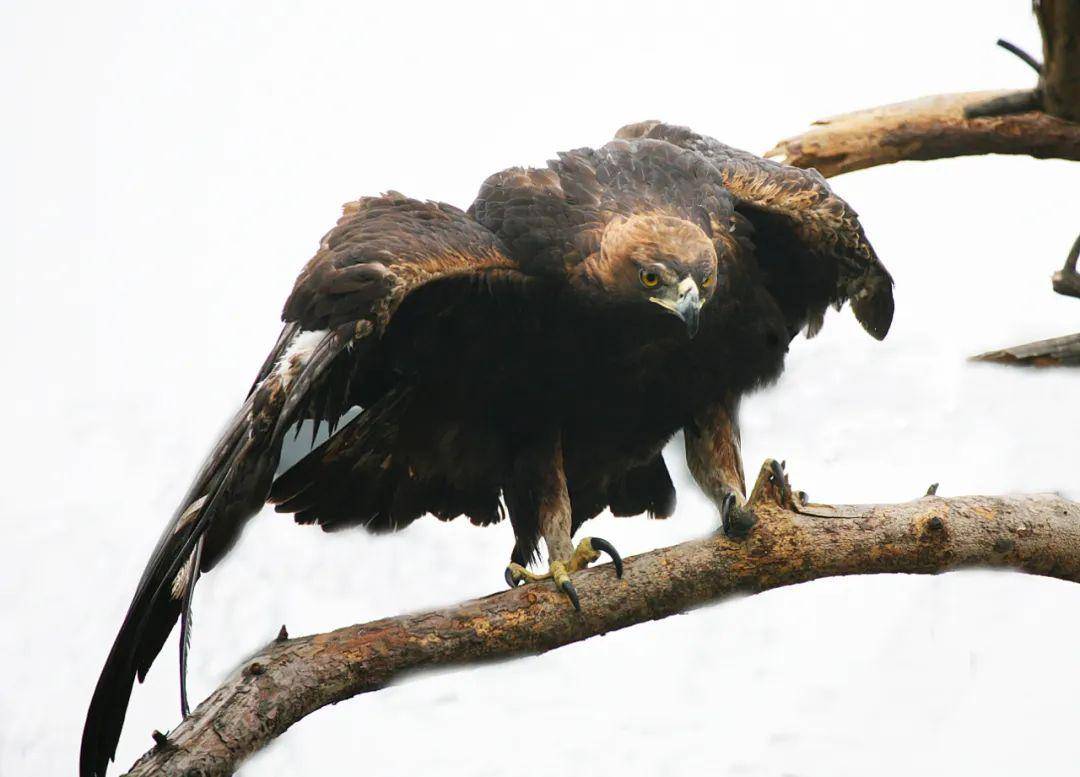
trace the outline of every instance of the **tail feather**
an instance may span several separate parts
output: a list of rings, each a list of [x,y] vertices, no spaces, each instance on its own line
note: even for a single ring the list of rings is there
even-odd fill
[[[181,706],[182,717],[188,717],[190,710],[186,679],[191,639],[192,619],[192,604],[194,591],[200,572],[201,557],[205,538],[205,534],[197,544],[187,566],[185,583],[182,594],[183,598],[180,617],[181,629],[179,648],[179,675]],[[180,575],[175,580],[181,580]]]
[[[293,513],[298,523],[317,523],[328,531],[358,524],[367,526],[372,531],[394,530],[404,524],[394,520],[393,502],[398,486],[403,477],[403,468],[394,455],[401,415],[409,405],[412,396],[408,390],[400,389],[387,393],[342,427],[340,431],[279,476],[270,489],[269,500],[278,512]]]
[[[609,504],[612,514],[616,516],[630,516],[648,513],[650,517],[662,519],[673,515],[676,501],[676,492],[665,462],[661,454],[657,454],[651,461],[625,472],[609,489]]]
[[[182,643],[189,639],[191,598],[198,573],[210,570],[236,540],[243,525],[264,503],[276,466],[284,433],[294,421],[306,393],[345,347],[347,339],[326,331],[317,344],[303,355],[284,362],[289,340],[280,339],[275,349],[281,361],[260,370],[263,375],[219,439],[159,541],[142,576],[96,686],[84,726],[80,756],[80,777],[103,777],[109,760],[113,760],[135,679],[142,681],[183,612]],[[181,644],[181,707],[187,711],[186,683],[187,645]],[[193,566],[186,578],[177,579],[194,557]]]

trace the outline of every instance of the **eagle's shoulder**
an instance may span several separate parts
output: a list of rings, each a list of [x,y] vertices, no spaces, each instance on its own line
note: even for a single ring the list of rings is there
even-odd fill
[[[339,222],[321,239],[318,251],[301,271],[281,315],[286,322],[297,322],[305,329],[324,329],[359,320],[371,320],[373,324],[383,325],[405,293],[425,283],[449,275],[479,272],[495,268],[518,269],[497,236],[456,207],[441,202],[416,200],[393,191],[377,197],[365,197],[346,204]]]

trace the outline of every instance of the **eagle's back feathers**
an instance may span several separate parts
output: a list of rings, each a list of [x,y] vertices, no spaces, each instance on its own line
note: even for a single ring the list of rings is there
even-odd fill
[[[734,210],[734,202],[714,168],[699,155],[666,142],[647,140],[615,140],[598,149],[582,148],[560,154],[543,169],[512,168],[492,175],[485,181],[468,213],[498,237],[517,261],[531,272],[563,274],[598,250],[605,227],[615,218],[650,213],[693,221],[709,232],[715,224],[727,224]]]

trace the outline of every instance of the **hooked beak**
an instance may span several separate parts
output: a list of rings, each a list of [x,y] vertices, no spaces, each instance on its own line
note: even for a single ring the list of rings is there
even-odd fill
[[[662,297],[650,297],[651,301],[663,307],[678,317],[685,323],[689,337],[693,338],[697,333],[700,325],[700,313],[703,303],[700,297],[698,286],[691,276],[682,280],[672,292]]]

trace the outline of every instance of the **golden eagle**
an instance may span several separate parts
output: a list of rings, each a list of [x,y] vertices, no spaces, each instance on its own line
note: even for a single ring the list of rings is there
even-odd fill
[[[616,514],[670,515],[676,496],[660,450],[676,431],[684,429],[691,472],[727,515],[741,506],[744,491],[735,414],[738,397],[778,376],[789,341],[800,329],[815,334],[827,307],[849,300],[859,321],[877,339],[887,334],[893,310],[891,278],[875,256],[853,212],[816,173],[772,163],[678,127],[648,122],[626,127],[605,147],[566,152],[541,169],[512,168],[487,178],[469,212],[392,193],[351,202],[301,273],[283,309],[284,328],[242,406],[213,448],[149,560],[93,695],[82,736],[81,777],[101,776],[115,751],[135,676],[142,680],[179,617],[181,621],[182,706],[190,600],[198,575],[213,568],[268,499],[297,520],[332,530],[357,524],[376,532],[401,529],[425,513],[489,525],[508,515],[516,537],[507,582],[551,578],[580,606],[569,575],[608,552],[621,574],[621,561],[611,544],[595,538],[571,545],[576,528],[608,506]],[[282,440],[290,429],[303,420],[330,425],[331,437],[275,480]],[[525,570],[544,538],[550,571],[541,577]],[[340,419],[354,406],[363,410],[343,424]]]

